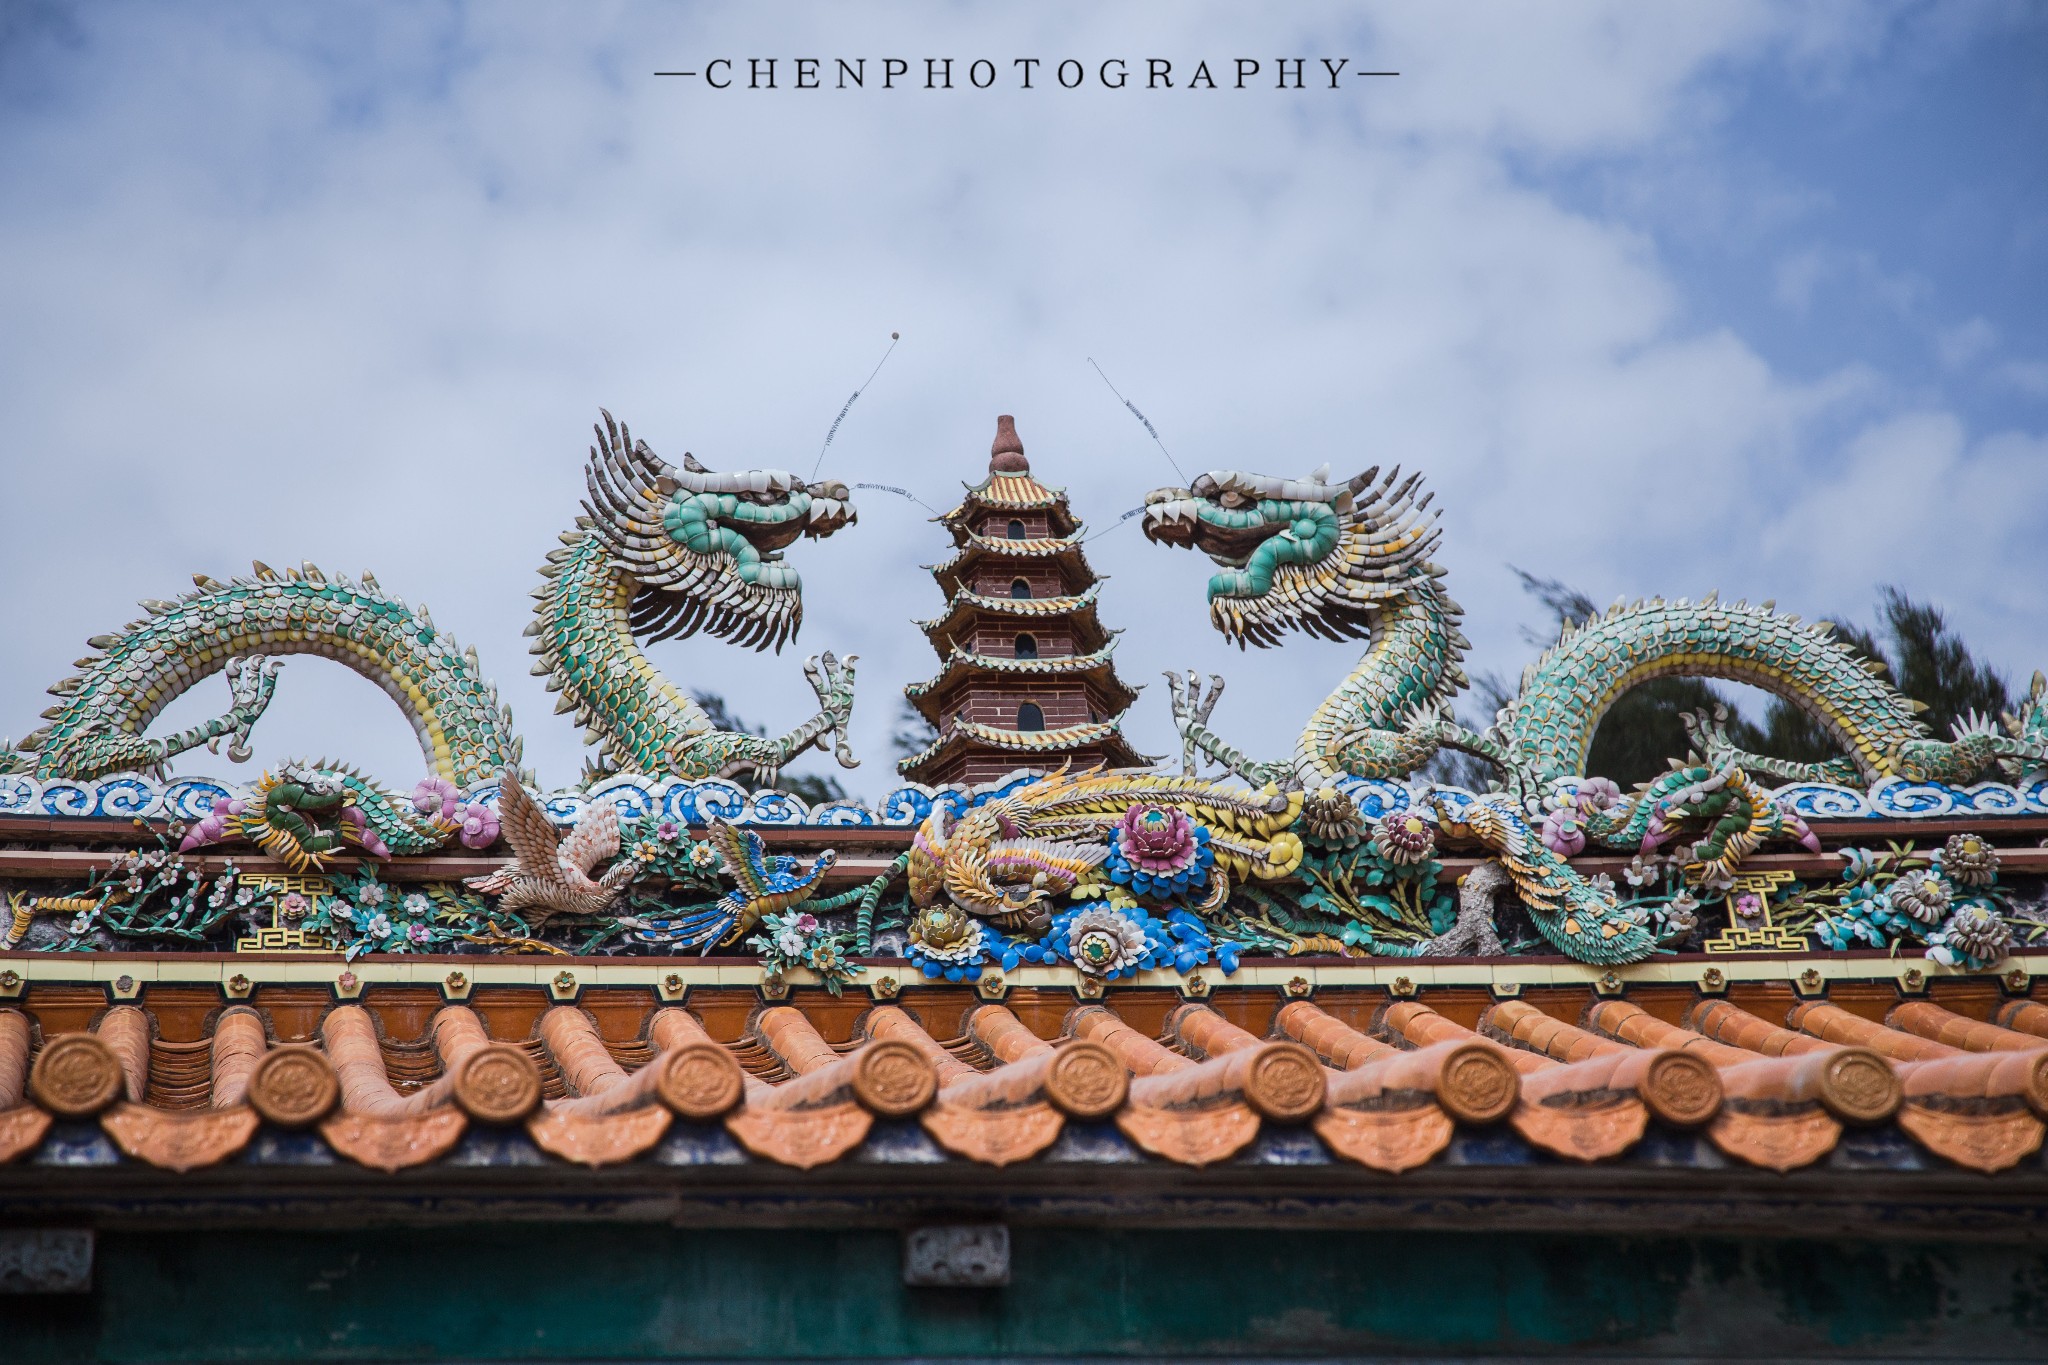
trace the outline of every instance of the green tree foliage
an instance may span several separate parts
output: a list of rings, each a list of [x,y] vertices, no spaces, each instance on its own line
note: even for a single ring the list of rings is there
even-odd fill
[[[892,750],[901,758],[907,758],[921,752],[938,738],[940,732],[905,698],[900,700],[897,720],[891,735]]]
[[[1974,714],[1994,718],[2014,709],[2019,699],[1992,667],[1973,657],[1963,640],[1953,631],[1938,608],[1914,602],[1895,587],[1883,587],[1879,611],[1891,648],[1886,658],[1895,683],[1906,696],[1927,704],[1922,718],[1938,737],[1948,738],[1956,724]]]
[[[836,778],[814,774],[792,774],[785,771],[775,785],[777,789],[798,797],[810,805],[844,799],[847,793]],[[714,725],[720,729],[761,736],[768,734],[765,727],[750,724],[732,713],[721,694],[697,690],[692,695]],[[748,774],[730,779],[748,791],[762,790],[765,785]]]

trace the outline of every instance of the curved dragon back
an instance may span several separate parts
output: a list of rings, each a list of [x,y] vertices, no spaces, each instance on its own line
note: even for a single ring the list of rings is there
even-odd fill
[[[62,702],[44,713],[47,725],[24,739],[38,775],[88,778],[123,770],[158,769],[180,749],[176,742],[144,740],[143,731],[173,700],[210,675],[234,667],[245,657],[308,654],[331,658],[374,682],[398,704],[415,731],[430,772],[464,786],[488,779],[520,759],[521,744],[511,733],[511,715],[481,675],[475,653],[436,629],[424,608],[414,609],[385,593],[368,573],[359,580],[326,576],[311,565],[280,573],[258,562],[252,576],[221,582],[198,574],[195,588],[172,601],[145,600],[147,615],[113,634],[91,637],[92,654],[77,661],[80,672],[49,689]],[[183,747],[215,739],[234,727],[217,725]],[[240,722],[243,734],[260,704]]]
[[[1653,678],[1676,675],[1720,678],[1756,686],[1799,706],[1835,736],[1865,781],[1891,774],[1902,748],[1929,737],[1912,704],[1879,676],[1883,665],[1864,659],[1832,636],[1832,627],[1743,602],[1721,603],[1711,594],[1700,602],[1651,600],[1613,607],[1564,633],[1558,642],[1524,672],[1520,693],[1502,709],[1495,726],[1511,759],[1538,783],[1582,773],[1599,720],[1624,692]]]

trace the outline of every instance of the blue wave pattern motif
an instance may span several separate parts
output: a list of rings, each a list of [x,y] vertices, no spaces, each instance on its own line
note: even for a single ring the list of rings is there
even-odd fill
[[[700,827],[713,821],[764,827],[915,827],[940,805],[956,814],[1016,790],[1032,779],[1024,775],[978,790],[909,784],[891,791],[872,808],[852,799],[811,806],[793,795],[773,790],[750,792],[724,779],[694,780],[617,775],[598,783],[588,792],[560,791],[541,799],[550,820],[567,828],[592,804],[609,800],[626,820],[649,817]],[[0,814],[43,818],[177,820],[201,820],[216,801],[250,793],[249,786],[204,778],[178,778],[163,782],[140,776],[118,775],[87,781],[0,774]],[[496,780],[473,785],[462,793],[462,800],[496,808],[498,797]]]
[[[955,814],[1016,790],[1032,779],[1024,775],[976,790],[909,784],[889,792],[872,807],[850,799],[813,806],[790,794],[770,790],[750,793],[725,779],[692,780],[621,775],[606,779],[587,792],[557,792],[542,801],[552,821],[568,827],[594,802],[610,801],[626,819],[653,817],[701,827],[713,820],[762,827],[914,827],[942,804]],[[117,775],[89,781],[0,774],[0,815],[88,819],[199,820],[217,800],[249,793],[247,786],[205,778],[176,778],[162,782],[135,775]],[[1791,784],[1772,793],[1806,820],[1911,820],[1969,816],[2048,816],[2048,775],[2021,786],[1985,782],[1962,787],[1889,779],[1865,792],[1824,784]],[[1370,820],[1409,808],[1416,790],[1393,781],[1345,778],[1340,787]],[[495,807],[498,786],[492,780],[465,790],[463,799]],[[1455,805],[1473,796],[1460,788],[1434,788]]]

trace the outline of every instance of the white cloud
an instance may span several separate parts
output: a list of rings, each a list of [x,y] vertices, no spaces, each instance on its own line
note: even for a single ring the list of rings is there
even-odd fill
[[[1853,292],[1861,298],[1874,300],[1902,318],[1913,315],[1930,297],[1931,285],[1910,271],[1885,269],[1875,253],[1865,250],[1842,250],[1827,246],[1815,246],[1792,253],[1780,261],[1774,275],[1774,298],[1782,307],[1802,316],[1810,313],[1822,288]]]
[[[2001,364],[1992,371],[1992,379],[2006,387],[2034,397],[2048,397],[2048,360],[2013,360]]]
[[[1997,344],[1997,330],[1983,317],[1975,317],[1963,323],[1937,331],[1935,338],[1936,355],[1944,368],[1951,370],[1961,369],[1991,350]]]

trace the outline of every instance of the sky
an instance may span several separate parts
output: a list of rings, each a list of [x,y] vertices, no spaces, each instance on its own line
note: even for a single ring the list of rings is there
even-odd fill
[[[1126,727],[1145,752],[1176,754],[1161,669],[1195,667],[1230,680],[1214,726],[1256,756],[1279,756],[1358,649],[1309,639],[1240,654],[1206,624],[1207,561],[1112,523],[1182,471],[1421,468],[1443,511],[1442,563],[1481,668],[1517,676],[1542,618],[1510,566],[1562,579],[1597,599],[1720,592],[1866,624],[1880,583],[1938,603],[1978,651],[2018,682],[2048,662],[2042,555],[2048,496],[2048,10],[2022,3],[1058,5],[14,4],[0,8],[0,574],[0,733],[26,733],[88,638],[134,618],[134,603],[262,561],[374,574],[482,655],[546,784],[573,782],[585,750],[530,668],[522,635],[538,565],[576,513],[591,424],[605,406],[668,460],[810,472],[907,488],[940,509],[983,472],[997,413],[1013,413],[1032,464],[1102,536],[1088,545],[1126,681],[1146,685]],[[889,790],[900,690],[938,662],[912,620],[937,615],[945,535],[914,502],[862,491],[858,526],[791,553],[807,584],[803,634],[779,657],[698,638],[653,649],[667,673],[779,733],[814,709],[798,660],[823,648],[860,656],[850,791]],[[324,660],[290,662],[245,769],[200,750],[173,770],[243,778],[292,755],[345,758],[402,787],[424,768],[407,724],[371,684]],[[213,677],[176,702],[157,731],[219,713],[228,685]],[[903,338],[825,448],[824,435],[895,333]],[[868,62],[867,88],[832,89],[833,58]],[[954,89],[923,89],[925,59],[954,59]],[[1277,58],[1307,58],[1304,89],[1276,89]],[[1153,422],[1170,458],[1109,390],[1090,360]],[[774,57],[777,88],[747,89],[747,59]],[[801,57],[822,57],[825,89],[793,88]],[[1149,58],[1173,62],[1175,88],[1143,88]],[[1089,73],[1075,90],[1047,78],[1068,57]],[[915,73],[883,91],[876,72],[893,55]],[[719,91],[700,74],[723,57],[740,77]],[[1202,60],[1221,88],[1187,88]],[[1319,59],[1348,63],[1331,91]]]

